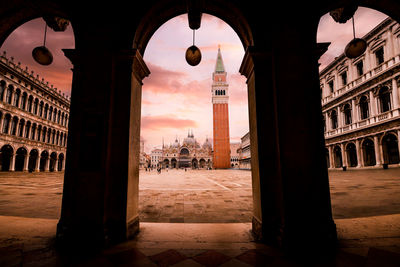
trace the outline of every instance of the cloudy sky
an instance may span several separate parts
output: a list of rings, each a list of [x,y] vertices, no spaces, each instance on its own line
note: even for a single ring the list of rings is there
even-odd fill
[[[188,129],[192,129],[197,140],[202,143],[206,137],[212,138],[212,127],[211,80],[216,61],[218,45],[220,45],[225,66],[228,76],[230,103],[229,101],[230,130],[231,142],[237,142],[248,130],[248,117],[247,96],[245,78],[238,73],[239,68],[245,51],[236,33],[228,25],[218,18],[204,14],[202,21],[201,28],[196,31],[196,44],[202,51],[202,61],[197,67],[188,66],[184,57],[187,47],[192,45],[192,31],[188,26],[187,15],[175,17],[164,24],[155,32],[146,49],[144,59],[151,72],[150,76],[144,79],[142,105],[142,116],[141,135],[145,141],[145,151],[150,152],[153,148],[161,145],[163,139],[166,144],[172,143],[176,137],[181,140],[187,136]],[[54,32],[48,28],[46,46],[52,51],[54,58],[53,64],[49,66],[41,66],[32,59],[31,52],[34,47],[43,45],[43,37],[45,24],[42,19],[35,19],[23,25],[11,34],[0,49],[7,52],[8,57],[14,56],[14,61],[21,63],[69,96],[72,76],[71,70],[72,65],[63,55],[61,48],[74,48],[73,29],[69,26],[65,32]],[[327,13],[321,18],[317,38],[318,42],[331,42],[329,49],[320,59],[321,69],[331,62],[335,57],[343,53],[343,48],[353,37],[351,21],[344,24],[335,23]],[[359,8],[355,14],[356,37],[362,37],[388,16],[370,9]]]

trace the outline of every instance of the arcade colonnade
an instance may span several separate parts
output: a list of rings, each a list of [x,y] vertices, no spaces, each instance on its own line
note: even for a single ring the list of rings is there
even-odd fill
[[[133,237],[139,231],[139,166],[141,106],[142,83],[151,72],[142,58],[149,40],[155,31],[169,19],[188,12],[189,25],[199,25],[199,14],[206,13],[217,16],[229,24],[237,33],[242,42],[245,53],[239,72],[247,78],[251,148],[253,211],[252,230],[256,237],[264,242],[278,246],[293,253],[306,253],[333,252],[336,245],[336,227],[332,217],[321,107],[318,66],[318,59],[321,54],[320,46],[315,42],[320,17],[334,8],[341,7],[346,1],[333,0],[316,3],[312,8],[301,1],[277,2],[266,17],[265,4],[257,1],[230,1],[222,0],[198,1],[181,1],[176,0],[131,2],[127,1],[97,2],[95,6],[82,7],[78,1],[46,1],[34,2],[36,9],[12,2],[0,12],[0,44],[10,32],[22,23],[21,18],[41,17],[45,14],[55,14],[69,19],[74,29],[75,37],[75,49],[67,49],[63,52],[73,63],[73,74],[70,117],[68,131],[68,145],[61,215],[57,228],[57,239],[61,244],[90,248],[118,243]],[[359,0],[360,4],[375,8],[395,18],[400,19],[400,5],[397,1]]]
[[[326,155],[328,168],[342,168],[343,166],[350,167],[354,167],[358,168],[363,167],[374,166],[379,167],[383,165],[394,164],[400,164],[400,157],[399,153],[400,149],[400,141],[399,143],[400,130],[391,131],[360,137],[356,139],[328,145],[326,149]]]

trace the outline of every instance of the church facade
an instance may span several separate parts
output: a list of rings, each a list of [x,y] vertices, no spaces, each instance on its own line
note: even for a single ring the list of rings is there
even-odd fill
[[[387,167],[391,164],[399,165],[400,107],[399,91],[400,73],[400,25],[390,18],[388,18],[363,37],[368,43],[367,51],[356,59],[347,59],[343,53],[320,72],[320,80],[322,111],[325,129],[326,159],[329,168],[358,167]]]
[[[163,168],[167,168],[171,169],[180,168],[207,169],[213,167],[212,146],[211,142],[206,138],[205,142],[201,145],[194,137],[193,132],[189,132],[186,138],[185,137],[182,143],[176,137],[175,142],[168,146],[163,145],[161,157],[158,158],[160,164]]]

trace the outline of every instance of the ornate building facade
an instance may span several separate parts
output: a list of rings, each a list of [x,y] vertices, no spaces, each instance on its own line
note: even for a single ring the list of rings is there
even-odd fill
[[[399,88],[400,76],[400,25],[389,17],[363,37],[369,44],[364,54],[355,59],[348,59],[342,54],[320,72],[320,83],[322,102],[322,112],[325,125],[326,157],[329,168],[381,166],[386,167],[390,164],[399,164],[400,109]]]
[[[241,169],[245,169],[250,170],[251,168],[251,158],[250,139],[250,132],[247,132],[242,138],[241,136],[241,141],[240,146],[237,150],[237,151],[239,155],[239,168]]]
[[[35,76],[33,71],[29,72],[27,66],[24,70],[19,62],[15,63],[12,57],[7,59],[5,51],[0,57],[0,171],[63,171],[65,164],[65,157],[67,142],[70,99],[63,94],[43,79],[39,79],[38,75]]]
[[[213,156],[214,168],[230,168],[230,148],[229,125],[229,115],[228,104],[229,100],[228,91],[228,84],[226,79],[227,75],[222,58],[221,52],[219,46],[216,63],[215,70],[212,76],[213,79],[212,90],[213,118],[213,140],[214,154]]]
[[[168,146],[163,145],[161,157],[160,155],[156,156],[157,148],[152,154],[155,160],[159,159],[158,160],[160,165],[164,168],[191,168],[195,169],[200,168],[212,168],[213,164],[213,156],[212,145],[207,137],[205,141],[201,146],[194,137],[193,133],[189,132],[187,137],[186,136],[181,144],[176,137],[175,142]]]

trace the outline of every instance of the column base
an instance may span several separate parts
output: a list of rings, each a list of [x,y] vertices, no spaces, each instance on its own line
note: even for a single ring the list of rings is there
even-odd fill
[[[262,223],[259,219],[254,216],[253,215],[252,222],[252,233],[255,240],[256,241],[261,241],[262,239]]]
[[[139,215],[132,220],[128,222],[127,223],[127,231],[126,236],[127,234],[127,239],[131,239],[134,238],[139,231]]]

